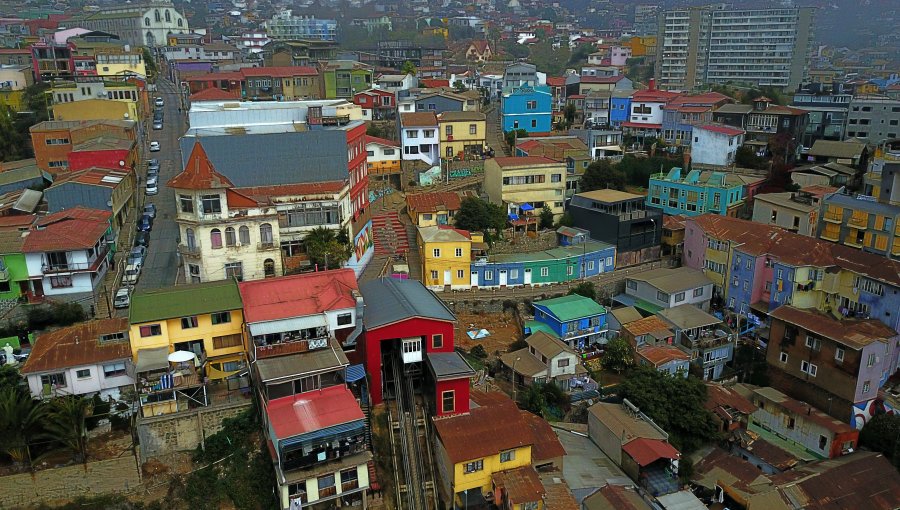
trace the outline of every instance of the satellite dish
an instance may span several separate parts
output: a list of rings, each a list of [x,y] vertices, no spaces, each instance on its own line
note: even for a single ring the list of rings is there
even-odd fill
[[[192,352],[188,351],[176,351],[168,355],[168,361],[176,363],[186,362],[195,359],[196,355]]]

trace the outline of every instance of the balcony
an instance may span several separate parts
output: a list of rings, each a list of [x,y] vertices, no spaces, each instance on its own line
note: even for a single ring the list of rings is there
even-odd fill
[[[597,325],[588,328],[573,330],[575,331],[568,331],[564,334],[564,338],[568,339],[581,336],[601,333],[606,330],[603,326]]]
[[[843,220],[842,214],[837,214],[829,212],[826,212],[823,218],[824,221],[832,223],[836,223],[840,224]]]
[[[362,453],[366,451],[365,438],[365,426],[356,429],[359,433],[347,438],[336,436],[326,437],[320,440],[316,440],[316,445],[310,446],[308,455],[303,455],[302,450],[294,450],[290,452],[283,452],[281,469],[286,472],[302,469],[329,461],[341,459]],[[344,488],[343,490],[351,490],[358,487],[358,480],[344,482],[348,484],[356,484],[350,489]],[[324,459],[319,458],[324,454]],[[334,444],[339,445],[334,448]]]
[[[352,480],[341,483],[342,493],[350,491],[359,488],[359,482],[357,478],[356,480]]]
[[[681,342],[685,347],[694,348],[706,349],[734,343],[734,335],[729,331],[719,328],[702,330],[697,336],[686,333],[682,333]]]
[[[179,253],[184,256],[197,258],[201,256],[201,247],[199,242],[195,242],[194,244],[190,245],[179,243],[177,247]]]
[[[868,217],[862,217],[852,216],[848,221],[848,225],[859,230],[863,230],[867,229],[868,225]]]
[[[254,351],[255,359],[261,359],[281,356],[291,354],[295,354],[328,347],[330,338],[329,336],[321,336],[312,338],[305,338],[288,337],[280,341],[272,342],[267,342],[254,336]]]
[[[63,263],[46,263],[42,264],[42,273],[46,275],[51,274],[82,272],[96,272],[108,253],[109,249],[109,245],[103,245],[95,256],[89,262],[81,263],[73,263],[69,262]]]
[[[257,243],[257,250],[260,251],[273,250],[277,248],[277,245],[273,242],[259,242],[261,243]]]

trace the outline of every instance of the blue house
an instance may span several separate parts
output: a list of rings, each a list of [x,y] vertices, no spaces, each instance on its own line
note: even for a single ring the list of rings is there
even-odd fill
[[[619,128],[623,122],[627,122],[630,118],[631,106],[631,95],[628,93],[613,91],[610,101],[610,123],[613,128]]]
[[[523,129],[530,133],[549,133],[552,129],[552,94],[549,86],[524,86],[518,87],[504,88],[501,97],[502,128],[504,132],[519,129]]]
[[[542,331],[562,341],[571,347],[582,349],[594,344],[605,343],[605,334],[607,330],[607,310],[592,299],[578,295],[570,295],[533,303],[535,319],[526,323],[525,328],[525,334],[529,335],[538,331]]]
[[[646,203],[648,207],[660,209],[667,215],[677,215],[696,216],[707,213],[714,213],[726,216],[736,216],[739,208],[743,206],[747,193],[747,188],[758,184],[765,179],[713,171],[692,170],[684,177],[682,168],[674,167],[667,173],[659,173],[651,175]]]

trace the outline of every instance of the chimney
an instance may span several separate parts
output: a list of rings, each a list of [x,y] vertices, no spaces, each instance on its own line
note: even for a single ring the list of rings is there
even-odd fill
[[[648,86],[648,90],[652,91],[656,90],[656,87],[655,78],[650,78],[649,81]]]

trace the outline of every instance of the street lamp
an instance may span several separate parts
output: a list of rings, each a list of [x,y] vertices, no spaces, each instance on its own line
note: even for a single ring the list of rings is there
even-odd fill
[[[513,395],[513,399],[515,403],[517,401],[516,396],[516,374],[515,367],[517,363],[517,362],[521,360],[521,356],[517,356],[515,360],[512,367],[512,377]]]

